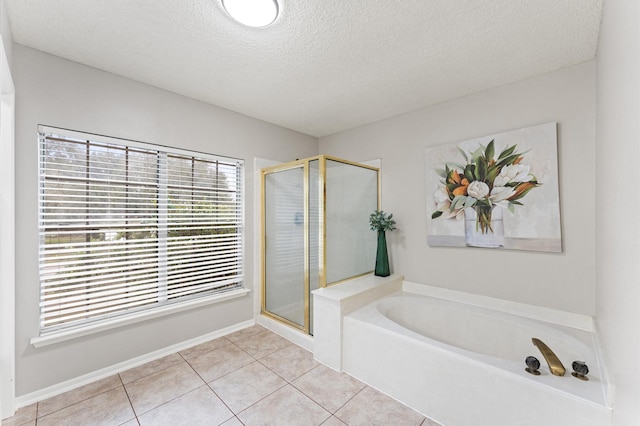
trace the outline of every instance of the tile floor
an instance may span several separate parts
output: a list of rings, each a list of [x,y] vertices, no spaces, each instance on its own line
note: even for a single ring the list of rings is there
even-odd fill
[[[364,425],[413,425],[432,426],[438,424],[345,374],[338,373],[314,361],[310,353],[262,327],[254,326],[217,339],[207,342],[18,410],[15,416],[2,421],[2,426],[91,425],[222,425],[226,426],[247,425],[321,425],[325,426]]]

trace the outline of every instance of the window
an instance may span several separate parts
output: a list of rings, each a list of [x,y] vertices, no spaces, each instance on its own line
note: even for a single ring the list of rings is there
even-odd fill
[[[41,127],[39,159],[39,211],[40,321],[41,335],[85,326],[99,321],[205,297],[242,287],[242,244],[243,236],[242,187],[243,161],[101,136]]]

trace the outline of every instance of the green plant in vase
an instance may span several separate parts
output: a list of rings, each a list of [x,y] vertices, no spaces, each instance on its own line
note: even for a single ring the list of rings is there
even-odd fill
[[[390,270],[387,246],[386,241],[386,231],[392,231],[397,229],[395,220],[393,218],[393,214],[388,215],[383,211],[379,210],[375,210],[370,216],[369,220],[370,224],[370,229],[378,232],[377,251],[376,257],[375,274],[377,276],[385,277],[390,275]]]

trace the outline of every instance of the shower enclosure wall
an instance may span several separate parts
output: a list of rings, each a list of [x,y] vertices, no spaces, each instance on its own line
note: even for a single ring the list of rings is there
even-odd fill
[[[379,169],[329,156],[318,156],[264,169],[262,174],[262,313],[272,318],[313,334],[311,321],[313,310],[310,294],[312,290],[372,272],[375,265],[376,233],[369,229],[369,215],[379,207]]]

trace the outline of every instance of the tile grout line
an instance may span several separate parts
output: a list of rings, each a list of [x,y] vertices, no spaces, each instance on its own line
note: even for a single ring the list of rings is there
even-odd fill
[[[133,383],[144,378],[178,365],[183,362],[202,380],[203,384],[180,395],[178,395],[171,399],[142,413],[138,414],[134,407],[124,384],[123,385],[126,393],[135,415],[135,419],[140,423],[138,417],[143,415],[158,408],[171,402],[196,390],[202,387],[207,385],[207,383],[180,353],[176,351],[175,355],[176,354],[182,358],[182,361],[174,363],[167,367],[161,369],[130,382],[128,383]],[[171,354],[167,356],[174,355]]]
[[[50,398],[37,402],[36,413],[36,424],[38,419],[43,418],[50,415],[83,402],[118,388],[118,385],[108,389],[72,403],[43,415],[41,416],[39,415],[40,409],[39,404],[45,401]],[[114,376],[118,376],[120,382],[120,386],[124,386],[121,378],[117,372]],[[84,386],[90,385],[99,381],[91,382]],[[55,398],[61,395],[64,395],[64,393],[51,397]],[[68,391],[71,392],[81,388],[81,387]]]
[[[279,374],[274,370],[267,365],[262,362],[261,360],[280,351],[279,349],[278,351],[274,352],[271,354],[265,356],[258,360],[257,361],[266,368],[284,380],[288,383],[293,385],[293,381],[294,381],[318,367],[320,366],[320,364],[315,366],[301,374],[301,375],[290,381],[286,378]]]
[[[237,413],[233,413],[236,417],[240,414],[248,410],[252,407],[254,406],[268,397],[272,395],[281,390],[291,384],[285,381],[286,383],[281,386],[263,397],[253,403],[247,407],[243,409]],[[234,411],[230,409],[232,412]]]
[[[139,377],[126,383],[125,383],[120,375],[121,373],[137,368],[141,367],[145,365],[153,362],[158,360],[154,360],[136,367],[131,368],[117,373],[120,377],[121,382],[126,386],[128,384],[133,383],[149,376],[156,373],[163,371],[172,367],[179,364],[182,361],[178,361],[174,363],[169,364],[159,369],[152,372]],[[176,354],[180,356],[185,363],[186,361],[178,351],[173,353],[165,356],[158,359],[166,358]]]
[[[125,370],[115,373],[118,377],[119,385],[118,385],[72,403],[44,415],[40,417],[41,409],[40,405],[41,401],[36,402],[35,419],[37,425],[39,419],[86,401],[103,394],[114,390],[121,386],[125,392],[131,408],[135,416],[127,421],[136,420],[139,424],[139,417],[133,405],[131,398],[127,389],[127,384],[130,384],[157,373],[164,371],[181,363],[185,362],[189,367],[229,410],[238,421],[242,423],[236,414],[219,395],[215,392],[211,386],[195,369],[189,361],[196,358],[231,345],[268,370],[284,381],[283,385],[238,413],[240,414],[269,396],[289,385],[298,392],[300,392],[326,411],[330,413],[330,417],[334,414],[317,401],[305,394],[292,383],[296,380],[319,366],[315,366],[290,381],[263,363],[263,359],[289,347],[294,344],[291,342],[284,347],[276,348],[271,352],[264,354],[259,358],[250,354],[237,344],[253,338],[260,334],[267,334],[271,333],[276,334],[267,329],[263,328],[262,329],[240,339],[233,341],[227,338],[227,336],[221,336],[227,343],[220,347],[215,349],[209,350],[195,357],[188,359],[179,351],[166,356],[178,355],[180,360],[164,366],[158,370],[152,372],[139,377],[125,384],[121,375]],[[195,389],[189,391],[153,408],[157,408],[200,388],[200,386]],[[233,373],[247,365],[243,365],[211,381],[212,382]],[[147,412],[139,414],[142,415]]]
[[[234,415],[236,418],[240,414],[267,397],[281,389],[289,383],[287,380],[276,373],[260,362],[260,360],[251,355],[243,349],[236,344],[236,342],[230,342],[234,345],[241,351],[250,357],[254,360],[252,363],[242,366],[234,370],[207,383],[209,387],[227,407]],[[263,366],[272,372],[285,381],[285,384],[252,404],[244,409],[236,413],[232,410],[222,398],[221,396],[216,393],[211,386],[211,383],[219,379],[227,376],[255,362]],[[251,337],[259,333],[254,333],[246,338]],[[268,354],[264,357],[271,355],[272,354]],[[240,339],[245,341],[246,339]],[[274,351],[274,353],[278,351]]]
[[[292,386],[296,390],[330,414],[329,418],[324,421],[323,423],[327,421],[334,416],[342,422],[346,423],[334,414],[347,404],[368,386],[360,381],[363,385],[363,387],[344,403],[333,412],[331,410],[296,386],[294,382],[314,370],[320,367],[323,364],[319,364],[306,371],[294,379],[290,381],[276,372],[268,366],[264,364],[261,360],[280,351],[285,349],[291,345],[278,349],[271,353],[263,356],[262,358],[258,359],[254,357],[260,364],[284,380],[287,384]],[[243,412],[272,394],[285,387],[286,385],[281,387],[240,412]]]
[[[364,386],[343,404],[337,409],[336,410],[333,414],[334,415],[344,407],[361,393],[369,386],[363,382]],[[335,416],[340,420],[344,422],[342,423],[346,423],[346,421],[343,421],[341,417]]]
[[[203,380],[205,386],[207,386],[213,393],[224,405],[224,406],[234,415],[224,422],[230,421],[229,420],[234,417],[243,425],[245,424],[238,418],[238,414],[242,413],[244,411],[250,407],[248,407],[237,414],[227,403],[211,386],[212,382],[233,373],[246,366],[247,365],[242,366],[219,377],[209,382],[206,381],[195,369],[185,358],[185,360],[189,366],[200,379]],[[234,341],[230,341],[230,344],[235,346],[241,351],[254,360],[254,362],[260,362],[241,348],[236,345]],[[206,354],[213,351],[211,351],[204,353]]]
[[[131,399],[124,383],[122,384],[123,388],[128,400],[131,407],[132,411],[134,414],[134,418],[138,424],[139,425],[140,424],[137,413],[134,407],[133,406]],[[122,379],[120,376],[120,380],[122,381]],[[131,418],[129,421],[132,420]]]
[[[208,387],[212,392],[224,405],[233,415],[233,417],[237,417],[235,412],[228,405],[215,391],[211,386],[211,382],[207,382],[195,369],[187,360],[187,363],[189,366],[200,379],[204,381],[204,386]],[[228,418],[225,422],[229,420]],[[214,379],[213,381],[218,379]],[[236,371],[238,370],[233,370]]]
[[[239,346],[236,343],[250,338],[262,333],[269,332],[271,331],[266,329],[263,331],[257,332],[236,341],[231,341],[231,343],[254,360],[256,362],[283,380],[284,384],[271,392],[237,413],[234,412],[227,404],[221,396],[217,394],[211,386],[212,382],[235,372],[242,368],[246,367],[246,365],[238,368],[207,383],[209,387],[214,393],[234,415],[240,422],[244,424],[239,418],[238,415],[246,411],[268,397],[281,390],[287,386],[290,385],[296,390],[307,396],[297,388],[288,380],[280,375],[262,362],[261,360],[289,346],[275,349],[274,351],[264,355],[260,358],[255,357]],[[331,414],[330,411],[316,401],[310,398],[315,403]],[[304,373],[305,374],[319,366],[316,366]]]

